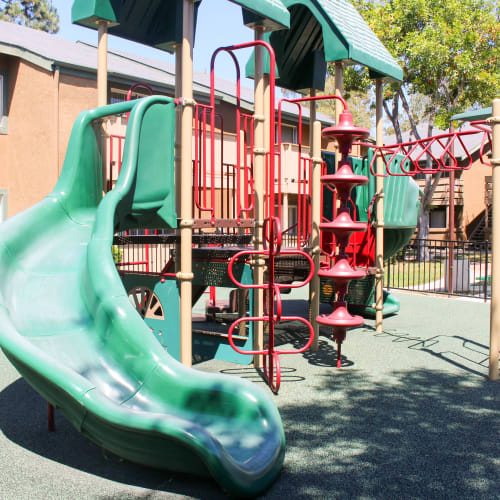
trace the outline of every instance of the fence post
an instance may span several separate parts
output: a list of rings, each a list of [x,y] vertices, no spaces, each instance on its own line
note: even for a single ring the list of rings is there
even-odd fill
[[[387,270],[387,282],[385,283],[384,284],[388,290],[390,288],[391,276],[391,262],[392,258],[389,258],[386,262],[385,267]]]
[[[483,243],[485,243],[485,276],[483,288],[484,292],[484,302],[487,302],[487,298],[488,280],[488,270],[489,250],[489,241],[487,240]]]

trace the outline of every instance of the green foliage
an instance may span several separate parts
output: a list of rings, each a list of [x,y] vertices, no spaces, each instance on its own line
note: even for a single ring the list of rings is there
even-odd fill
[[[344,97],[347,101],[349,110],[353,115],[354,122],[357,126],[361,126],[370,129],[373,123],[372,114],[373,114],[372,105],[372,94],[369,88],[371,84],[366,71],[366,78],[362,71],[358,72],[354,70],[350,71],[347,67],[344,76],[344,85],[347,78],[352,78],[353,83],[349,82],[346,86],[350,91],[344,93]],[[318,101],[318,110],[334,118],[337,99]],[[325,91],[317,95],[330,95],[335,94],[335,85],[334,78],[327,78],[325,85]]]
[[[123,250],[121,250],[118,246],[114,245],[112,247],[112,256],[115,264],[118,264],[122,262],[123,260]]]
[[[500,94],[500,30],[498,2],[489,0],[352,0],[354,4],[385,46],[403,67],[405,88],[410,94],[419,93],[430,98],[430,108],[435,116],[435,125],[444,129],[448,127],[451,115],[475,106],[490,106],[493,98]],[[393,96],[398,87],[389,87],[387,97]]]
[[[56,8],[52,6],[51,0],[0,0],[3,5],[0,11],[0,20],[8,21],[25,26],[51,33],[57,33],[59,29],[59,17]]]

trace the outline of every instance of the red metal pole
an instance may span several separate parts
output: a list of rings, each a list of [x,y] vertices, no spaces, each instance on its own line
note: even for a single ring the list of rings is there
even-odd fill
[[[453,294],[454,286],[454,250],[455,228],[455,173],[452,169],[449,174],[449,240],[450,238],[449,247],[448,274],[448,293]],[[454,131],[453,122],[452,124],[451,122],[449,130],[451,135]],[[453,155],[453,145],[452,143],[450,155]]]
[[[54,432],[55,430],[54,406],[51,403],[47,402],[47,411],[48,427],[48,431],[50,432]]]

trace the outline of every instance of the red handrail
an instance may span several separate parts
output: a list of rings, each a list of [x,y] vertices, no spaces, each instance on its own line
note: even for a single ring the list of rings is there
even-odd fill
[[[369,166],[372,175],[387,176],[414,176],[418,174],[434,174],[438,172],[445,172],[470,169],[473,163],[473,157],[463,139],[464,137],[483,133],[480,148],[480,158],[483,164],[488,164],[484,157],[484,149],[487,142],[491,143],[491,129],[484,125],[484,121],[472,122],[477,130],[469,130],[449,132],[417,140],[390,145],[378,146],[372,144],[358,143],[374,149],[374,154]],[[374,167],[378,155],[382,158],[386,173],[378,175]],[[402,157],[400,164],[401,172],[392,172],[391,167],[398,156]],[[420,165],[426,158],[430,158],[432,162],[432,168],[427,168]],[[463,151],[466,158],[460,161],[457,156],[456,151]]]
[[[311,323],[300,316],[282,316],[282,308],[281,289],[299,288],[309,283],[314,273],[314,264],[312,258],[306,253],[300,250],[281,250],[282,235],[279,217],[271,217],[265,220],[264,230],[266,245],[265,250],[244,250],[234,255],[229,262],[228,273],[233,283],[238,287],[244,289],[263,289],[266,295],[264,316],[260,317],[253,316],[238,318],[230,327],[228,333],[228,340],[233,349],[240,354],[255,355],[264,355],[264,372],[268,383],[273,392],[278,393],[281,381],[281,367],[278,355],[285,354],[295,354],[303,352],[309,348],[314,338],[314,332]],[[257,321],[267,322],[269,326],[268,333],[268,346],[262,350],[242,350],[235,345],[233,338],[233,331],[241,322],[259,322]],[[307,259],[310,266],[310,272],[304,281],[300,283],[282,284],[275,282],[275,259],[282,255],[301,255]],[[233,270],[234,263],[243,257],[247,258],[252,255],[260,255],[268,258],[268,282],[261,284],[244,284],[235,278]],[[275,326],[282,321],[298,321],[305,324],[309,330],[309,338],[302,348],[290,350],[275,350]]]

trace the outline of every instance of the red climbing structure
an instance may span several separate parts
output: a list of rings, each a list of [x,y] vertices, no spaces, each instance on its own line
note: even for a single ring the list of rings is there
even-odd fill
[[[231,258],[228,268],[229,275],[233,283],[238,287],[244,289],[263,289],[265,293],[265,315],[261,317],[241,317],[232,324],[228,332],[228,340],[233,349],[239,353],[250,355],[264,355],[264,375],[269,386],[274,393],[278,392],[281,380],[281,366],[279,356],[283,354],[296,354],[304,352],[311,346],[314,338],[314,333],[311,323],[307,320],[299,316],[282,316],[282,308],[281,289],[298,288],[304,286],[310,282],[314,273],[314,264],[310,256],[302,250],[281,250],[282,236],[279,217],[272,216],[265,221],[264,234],[267,248],[263,251],[255,250],[245,250],[238,253]],[[242,350],[235,345],[233,338],[233,333],[236,327],[243,322],[265,322],[268,326],[268,339],[264,350]],[[289,255],[299,255],[306,259],[310,267],[310,272],[303,282],[279,284],[275,280],[275,269],[277,257]],[[278,350],[275,346],[275,327],[282,321],[297,321],[305,325],[309,332],[309,336],[304,346],[298,349],[288,350]],[[246,285],[236,279],[233,272],[233,265],[241,258],[246,259],[251,256],[263,257],[267,260],[268,272],[267,283]]]
[[[355,138],[361,138],[369,136],[369,130],[354,126],[352,116],[344,102],[344,111],[340,116],[338,126],[323,129],[323,135],[337,140],[341,156],[336,174],[324,175],[320,178],[323,184],[331,185],[335,187],[340,206],[336,216],[333,221],[320,224],[320,231],[333,233],[336,245],[332,247],[329,257],[330,267],[321,269],[317,272],[320,277],[332,280],[335,284],[336,300],[333,305],[332,314],[316,316],[317,323],[333,328],[333,335],[337,344],[337,368],[341,367],[341,345],[346,336],[346,329],[363,325],[364,320],[361,316],[351,315],[348,310],[345,298],[349,282],[354,279],[362,279],[367,273],[364,269],[356,269],[351,266],[346,251],[352,233],[367,230],[367,223],[353,220],[350,213],[349,202],[352,188],[357,185],[363,185],[368,183],[368,177],[354,174],[352,169],[351,162],[348,156]]]

